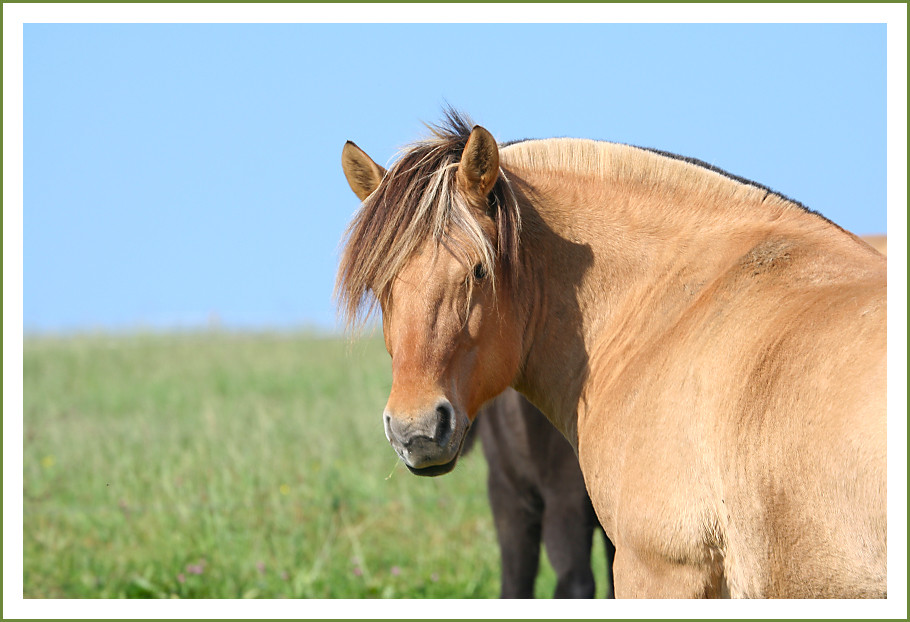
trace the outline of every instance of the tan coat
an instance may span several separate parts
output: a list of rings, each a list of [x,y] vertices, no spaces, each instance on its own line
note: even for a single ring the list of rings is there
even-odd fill
[[[356,147],[345,147],[345,170],[352,187],[365,201],[351,229],[339,274],[340,299],[351,315],[370,291],[382,308],[385,339],[392,358],[393,384],[383,418],[389,440],[413,473],[436,476],[454,467],[465,431],[480,405],[510,384],[528,396],[575,446],[597,514],[616,546],[615,589],[618,597],[884,597],[886,586],[886,259],[847,231],[770,190],[681,159],[622,145],[567,139],[528,141],[499,149],[486,130],[455,124],[454,130],[415,148],[409,166],[383,171]],[[402,189],[420,184],[425,236],[396,256],[405,240],[383,223],[408,222],[413,209]],[[428,182],[430,170],[441,171],[435,185]]]

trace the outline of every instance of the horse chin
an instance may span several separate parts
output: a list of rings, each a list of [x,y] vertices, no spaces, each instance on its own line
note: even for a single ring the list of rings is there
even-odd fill
[[[405,463],[411,473],[421,476],[434,477],[446,474],[453,470],[458,460],[459,455],[457,453],[456,456],[450,461],[448,463],[420,468],[415,468]]]

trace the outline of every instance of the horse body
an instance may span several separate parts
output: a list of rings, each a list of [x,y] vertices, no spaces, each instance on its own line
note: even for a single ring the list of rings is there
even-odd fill
[[[664,154],[620,145],[568,139],[529,141],[499,149],[483,127],[468,132],[455,120],[449,139],[459,158],[435,169],[457,173],[438,179],[449,195],[422,188],[448,214],[446,224],[407,251],[386,281],[368,284],[381,303],[387,345],[393,360],[393,388],[384,416],[390,441],[414,473],[435,475],[453,468],[463,433],[481,403],[511,384],[531,398],[575,447],[597,515],[616,547],[615,588],[617,597],[782,596],[886,596],[885,370],[886,260],[849,233],[770,190]],[[374,204],[395,214],[389,194],[397,183],[415,185],[395,168],[361,210],[366,221]],[[363,292],[349,287],[359,258],[348,254],[340,282],[349,302]]]
[[[733,596],[883,595],[885,572],[885,263],[850,236],[817,216],[784,204],[768,205],[750,188],[740,188],[739,204],[721,211],[694,193],[660,191],[663,209],[655,209],[654,185],[637,193],[603,186],[601,178],[576,180],[509,166],[509,148],[503,149],[503,167],[533,190],[533,209],[543,222],[541,239],[526,243],[536,249],[568,241],[592,249],[587,268],[575,278],[569,265],[533,265],[534,258],[567,255],[556,250],[529,255],[530,283],[540,284],[539,328],[534,333],[517,386],[539,401],[570,440],[575,436],[580,462],[601,521],[617,548],[616,593],[676,596],[710,595],[728,589]],[[548,342],[566,335],[561,326],[566,316],[583,318],[577,346],[563,349]],[[856,551],[856,526],[864,528],[860,542],[871,544]],[[552,368],[578,371],[560,378]],[[576,310],[559,308],[568,300]]]

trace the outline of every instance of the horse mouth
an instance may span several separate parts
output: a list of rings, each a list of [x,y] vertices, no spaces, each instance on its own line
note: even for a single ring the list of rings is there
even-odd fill
[[[468,437],[467,430],[463,430],[454,452],[450,454],[444,448],[440,448],[433,443],[432,447],[427,448],[423,438],[418,438],[419,443],[415,446],[411,446],[409,449],[396,446],[396,441],[390,438],[390,442],[402,461],[411,473],[419,476],[434,477],[449,473],[454,469],[463,449],[465,441]],[[452,455],[451,459],[447,462],[430,464],[423,466],[412,466],[412,461],[418,464],[445,459],[445,454]],[[467,421],[466,428],[471,428],[470,420],[464,417]],[[457,434],[459,430],[455,428],[450,433]],[[439,449],[444,450],[439,453]]]
[[[434,465],[421,468],[415,468],[409,465],[405,461],[405,464],[411,473],[419,476],[434,477],[446,474],[453,470],[458,460],[459,455],[458,454],[450,461],[444,464]]]

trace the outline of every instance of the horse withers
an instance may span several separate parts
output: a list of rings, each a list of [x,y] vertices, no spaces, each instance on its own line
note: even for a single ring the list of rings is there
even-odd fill
[[[649,149],[582,139],[529,140],[501,147],[487,130],[452,112],[430,138],[411,145],[387,172],[350,142],[341,157],[348,183],[363,202],[349,227],[342,253],[336,290],[344,318],[353,327],[378,305],[392,365],[392,387],[382,417],[388,441],[413,473],[436,476],[454,468],[467,430],[482,404],[511,385],[530,398],[575,448],[598,517],[616,548],[614,583],[616,597],[886,597],[886,257],[816,213],[770,189],[697,161]]]
[[[577,459],[571,446],[536,407],[515,390],[509,389],[482,407],[471,428],[463,452],[473,439],[479,437],[488,466],[488,494],[500,549],[501,567],[501,598],[533,598],[542,541],[556,576],[555,598],[594,598],[596,588],[591,559],[593,541],[596,533],[603,533],[588,495]],[[612,565],[615,548],[604,535],[606,558],[606,595],[612,597]]]

